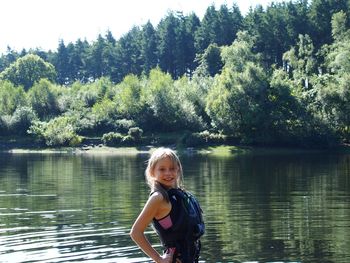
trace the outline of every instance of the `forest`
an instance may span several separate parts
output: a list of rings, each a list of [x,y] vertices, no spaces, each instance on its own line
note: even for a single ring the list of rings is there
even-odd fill
[[[292,146],[312,148],[329,147],[350,142],[350,0],[299,0],[269,4],[266,8],[254,5],[244,17],[236,5],[209,6],[201,20],[195,13],[187,14],[170,10],[156,26],[148,22],[141,26],[135,26],[117,40],[109,30],[90,43],[78,38],[75,43],[59,41],[57,50],[44,51],[37,48],[19,51],[9,48],[0,57],[0,137],[5,138],[16,136],[20,138],[30,138],[50,146],[81,145],[86,139],[99,137],[107,145],[135,145],[153,143],[174,143],[174,138],[160,137],[159,133],[177,135],[176,141],[188,146],[238,143],[251,145]]]

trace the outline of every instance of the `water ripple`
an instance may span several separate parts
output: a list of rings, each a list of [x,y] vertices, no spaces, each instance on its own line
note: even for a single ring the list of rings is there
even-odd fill
[[[2,229],[1,232],[10,231],[30,231],[26,233],[21,233],[0,237],[0,262],[9,262],[14,263],[27,261],[34,262],[56,262],[79,261],[100,260],[103,262],[126,262],[120,258],[127,258],[138,250],[137,247],[123,246],[117,247],[118,243],[116,237],[120,240],[124,235],[125,239],[129,238],[127,229],[120,227],[115,227],[95,229],[90,226],[84,227],[80,226],[79,228],[69,228],[58,230],[53,228],[35,229],[28,227],[24,227],[8,229]],[[115,240],[113,245],[103,243],[103,238]],[[141,258],[134,261],[136,259],[128,260],[128,262],[147,262],[145,258]]]

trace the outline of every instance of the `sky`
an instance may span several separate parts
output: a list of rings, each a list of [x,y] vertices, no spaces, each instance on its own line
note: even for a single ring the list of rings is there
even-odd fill
[[[160,20],[165,17],[169,11],[182,11],[185,16],[193,12],[201,19],[209,6],[214,5],[218,9],[222,4],[226,4],[230,8],[235,2],[239,7],[240,11],[244,16],[248,11],[250,6],[254,7],[259,4],[265,7],[272,2],[269,0],[0,0],[0,54],[6,53],[8,45],[13,50],[20,52],[24,47],[27,50],[31,48],[38,48],[45,51],[51,50],[56,51],[60,40],[63,40],[66,45],[70,42],[75,43],[79,38],[91,42],[97,39],[98,34],[105,35],[108,29],[117,40],[126,33],[134,26],[141,26],[149,21],[156,27]],[[274,0],[274,2],[279,2],[284,0]]]

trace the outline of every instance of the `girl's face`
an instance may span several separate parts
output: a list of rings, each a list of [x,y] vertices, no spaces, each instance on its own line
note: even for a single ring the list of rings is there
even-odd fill
[[[152,174],[152,176],[156,181],[160,183],[165,187],[170,189],[171,188],[176,188],[177,186],[177,181],[179,174],[178,175],[179,167],[168,157],[167,157],[158,161],[154,167]]]

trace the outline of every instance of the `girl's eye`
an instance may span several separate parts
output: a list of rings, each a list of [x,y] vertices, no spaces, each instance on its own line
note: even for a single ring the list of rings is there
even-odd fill
[[[166,171],[166,168],[160,168],[158,169],[161,173],[162,172]],[[175,172],[175,168],[169,168],[168,170],[173,172],[174,170]]]

